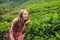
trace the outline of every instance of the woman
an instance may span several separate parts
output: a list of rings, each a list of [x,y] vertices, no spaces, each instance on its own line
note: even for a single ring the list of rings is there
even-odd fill
[[[15,18],[12,22],[12,25],[10,31],[9,29],[9,34],[10,40],[24,40],[25,33],[26,29],[25,31],[26,27],[30,21],[28,17],[28,13],[25,9],[21,9],[19,13],[19,17]]]

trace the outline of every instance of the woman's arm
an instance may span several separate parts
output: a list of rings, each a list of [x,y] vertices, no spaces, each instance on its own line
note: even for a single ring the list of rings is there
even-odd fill
[[[14,23],[12,21],[12,25],[9,31],[9,34],[10,40],[14,40],[13,29],[13,27]]]
[[[27,21],[25,22],[27,23],[25,23],[23,28],[21,32],[22,33],[25,31],[26,27],[25,28],[26,24],[27,24],[31,21],[29,20]]]
[[[16,17],[12,22],[11,29],[10,27],[9,34],[10,40],[15,40],[14,37],[13,32],[13,28],[17,20]]]
[[[10,28],[9,33],[10,40],[14,40],[13,31],[11,26],[11,30]]]

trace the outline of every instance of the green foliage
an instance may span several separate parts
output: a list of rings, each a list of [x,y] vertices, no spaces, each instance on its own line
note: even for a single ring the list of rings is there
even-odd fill
[[[7,15],[2,15],[3,21],[11,22],[16,16],[17,18],[17,15],[9,15],[5,14]]]
[[[59,13],[60,7],[60,2],[46,2],[48,3],[44,2],[46,3],[41,4],[43,5],[39,4],[33,4],[35,5],[31,4],[31,5],[26,7],[26,8],[30,13],[31,22],[29,26],[28,27],[25,38],[25,40],[60,40],[60,11]],[[42,6],[39,6],[40,5]]]
[[[0,24],[0,33],[6,32],[9,31],[10,26],[11,28],[11,23],[9,22],[3,22],[1,23]]]
[[[11,5],[1,4],[0,9],[1,7],[0,11],[6,13],[3,11],[7,10],[8,12],[9,13],[5,14],[2,15],[3,21],[4,22],[0,22],[0,32],[2,33],[6,31],[8,31],[11,26],[11,23],[14,18],[18,16],[18,12],[20,9],[18,8],[26,8],[24,9],[28,10],[29,14],[29,17],[31,21],[27,28],[25,39],[26,40],[60,40],[60,1],[58,0],[36,0],[38,1],[34,0],[36,1],[32,0],[30,0],[26,2],[21,5],[19,5],[15,7],[14,8],[14,4],[13,6]]]

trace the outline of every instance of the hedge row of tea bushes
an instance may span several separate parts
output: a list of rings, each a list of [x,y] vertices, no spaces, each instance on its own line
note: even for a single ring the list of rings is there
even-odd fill
[[[27,6],[26,9],[29,10],[30,14],[30,17],[31,21],[30,26],[29,24],[27,30],[25,40],[60,40],[60,1],[58,2],[48,2],[41,4],[32,4]]]
[[[29,13],[29,17],[31,21],[29,25],[27,26],[26,37],[25,35],[25,40],[60,40],[60,1],[54,1],[50,2],[46,2],[38,4],[33,4],[35,3],[25,6],[27,5],[24,6],[27,11],[28,9]],[[14,18],[18,16],[18,12],[13,13],[15,12],[11,13],[12,14],[6,14],[2,15],[3,20],[4,21],[0,22],[0,35],[1,33],[4,37],[5,34],[2,33],[7,32],[8,32],[11,26],[11,22]],[[0,37],[2,37],[1,34]],[[19,8],[18,6],[17,9]],[[17,11],[17,10],[16,9],[16,11]],[[8,39],[8,36],[7,37]],[[1,38],[1,40],[2,40],[2,39]],[[6,38],[6,40],[7,40],[7,39]]]

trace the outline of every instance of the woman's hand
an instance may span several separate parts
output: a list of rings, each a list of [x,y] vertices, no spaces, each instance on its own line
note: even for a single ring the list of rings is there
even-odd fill
[[[10,40],[14,40],[16,39],[12,39]]]
[[[25,25],[29,23],[31,21],[29,20],[27,21],[26,21]]]
[[[25,34],[20,33],[19,38],[18,36],[18,40],[23,40],[25,35]]]

